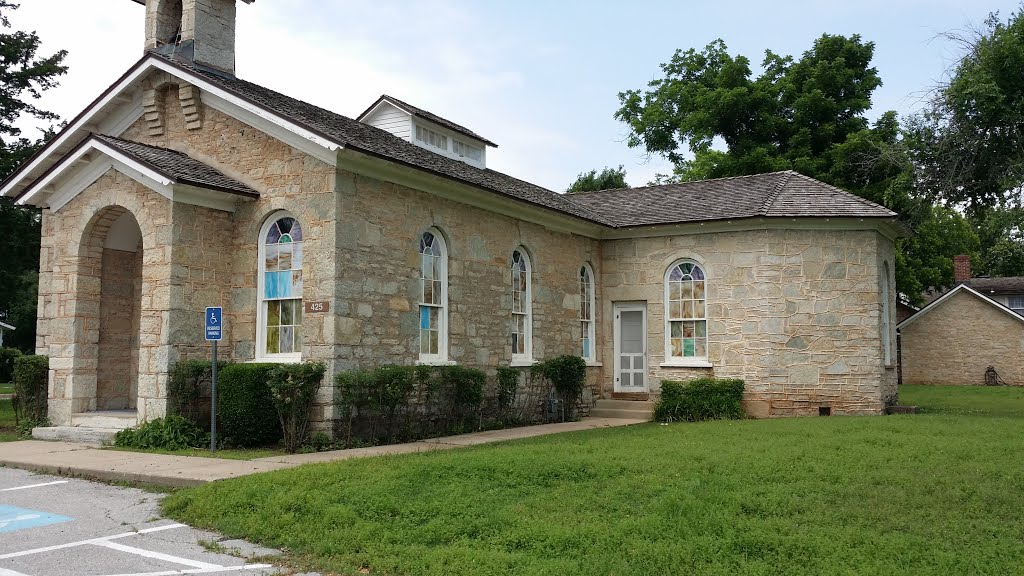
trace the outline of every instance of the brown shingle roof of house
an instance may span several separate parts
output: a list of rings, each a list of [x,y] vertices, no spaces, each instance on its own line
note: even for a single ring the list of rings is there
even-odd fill
[[[375,102],[356,118],[362,118],[382,101],[389,101],[394,105],[396,105],[414,116],[417,116],[441,125],[453,131],[477,140],[493,147],[498,147],[497,144],[491,141],[461,125],[446,119],[433,113],[407,103],[397,98],[384,94],[379,97]]]
[[[127,140],[99,134],[93,134],[93,138],[108,145],[135,160],[150,167],[159,173],[179,183],[217,190],[247,196],[259,196],[256,191],[213,168],[180,152]]]
[[[965,281],[962,283],[980,292],[986,294],[1024,294],[1024,277],[976,277]]]

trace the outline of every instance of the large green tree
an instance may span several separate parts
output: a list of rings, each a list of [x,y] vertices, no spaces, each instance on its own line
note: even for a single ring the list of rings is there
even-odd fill
[[[40,40],[35,32],[10,31],[0,33],[0,180],[5,178],[40,146],[52,131],[37,139],[26,138],[15,124],[18,119],[27,117],[51,126],[59,119],[54,113],[41,109],[34,103],[44,91],[57,85],[57,79],[68,70],[62,63],[67,51],[60,51],[48,56],[39,56]],[[16,326],[17,330],[5,339],[5,343],[28,351],[34,348],[40,235],[40,222],[38,210],[16,206],[8,198],[0,198],[0,307],[0,320]],[[0,0],[0,27],[10,30],[9,13],[19,5]]]
[[[606,167],[599,172],[595,169],[588,172],[580,173],[575,181],[568,187],[567,192],[586,192],[629,187],[625,180],[626,174],[624,167],[621,165],[616,169]]]
[[[883,113],[873,124],[867,117],[873,91],[882,84],[877,71],[871,64],[875,45],[856,36],[823,35],[798,59],[766,51],[761,73],[755,76],[747,57],[730,54],[721,39],[700,50],[677,51],[669,62],[662,65],[663,77],[650,82],[646,90],[628,90],[619,94],[621,106],[614,116],[630,126],[629,145],[665,157],[675,166],[669,180],[693,180],[791,169],[850,191],[899,212],[916,235],[899,241],[896,269],[897,285],[912,300],[918,299],[922,287],[949,285],[952,281],[952,256],[977,244],[977,235],[958,214],[935,209],[929,198],[917,191],[913,158],[895,111]],[[954,224],[940,244],[928,244],[939,223]]]

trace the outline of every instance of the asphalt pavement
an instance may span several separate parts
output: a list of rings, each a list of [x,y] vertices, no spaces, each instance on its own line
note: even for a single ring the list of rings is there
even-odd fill
[[[159,576],[185,574],[228,574],[263,575],[288,573],[274,567],[274,558],[279,552],[236,540],[227,540],[214,533],[193,528],[162,517],[159,510],[161,494],[76,479],[41,475],[21,470],[0,467],[0,576]]]

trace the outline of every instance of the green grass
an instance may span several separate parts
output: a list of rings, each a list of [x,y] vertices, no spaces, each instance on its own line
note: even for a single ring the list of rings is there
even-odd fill
[[[0,400],[0,442],[6,442],[20,440],[15,424],[15,416],[11,400]]]
[[[1012,574],[1024,567],[1024,433],[1024,398],[1013,389],[907,387],[903,402],[920,404],[927,413],[915,416],[814,418],[640,426],[566,434],[458,450],[315,465],[236,479],[175,492],[164,501],[165,511],[173,518],[288,550],[297,567],[353,574],[364,568],[374,574],[728,575],[909,574]]]
[[[14,387],[13,383],[0,383],[0,394],[14,394]]]
[[[213,453],[207,448],[203,449],[195,448],[177,450],[109,447],[105,449],[120,451],[185,456],[189,456],[238,460],[250,460],[274,456],[279,456],[288,454],[283,449],[275,448],[229,449],[221,449]]]

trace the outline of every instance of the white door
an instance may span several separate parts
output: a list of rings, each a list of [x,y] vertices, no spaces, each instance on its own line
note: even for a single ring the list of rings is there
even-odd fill
[[[614,304],[614,391],[619,392],[647,392],[646,377],[647,367],[646,344],[647,337],[646,322],[646,306],[642,304]]]

